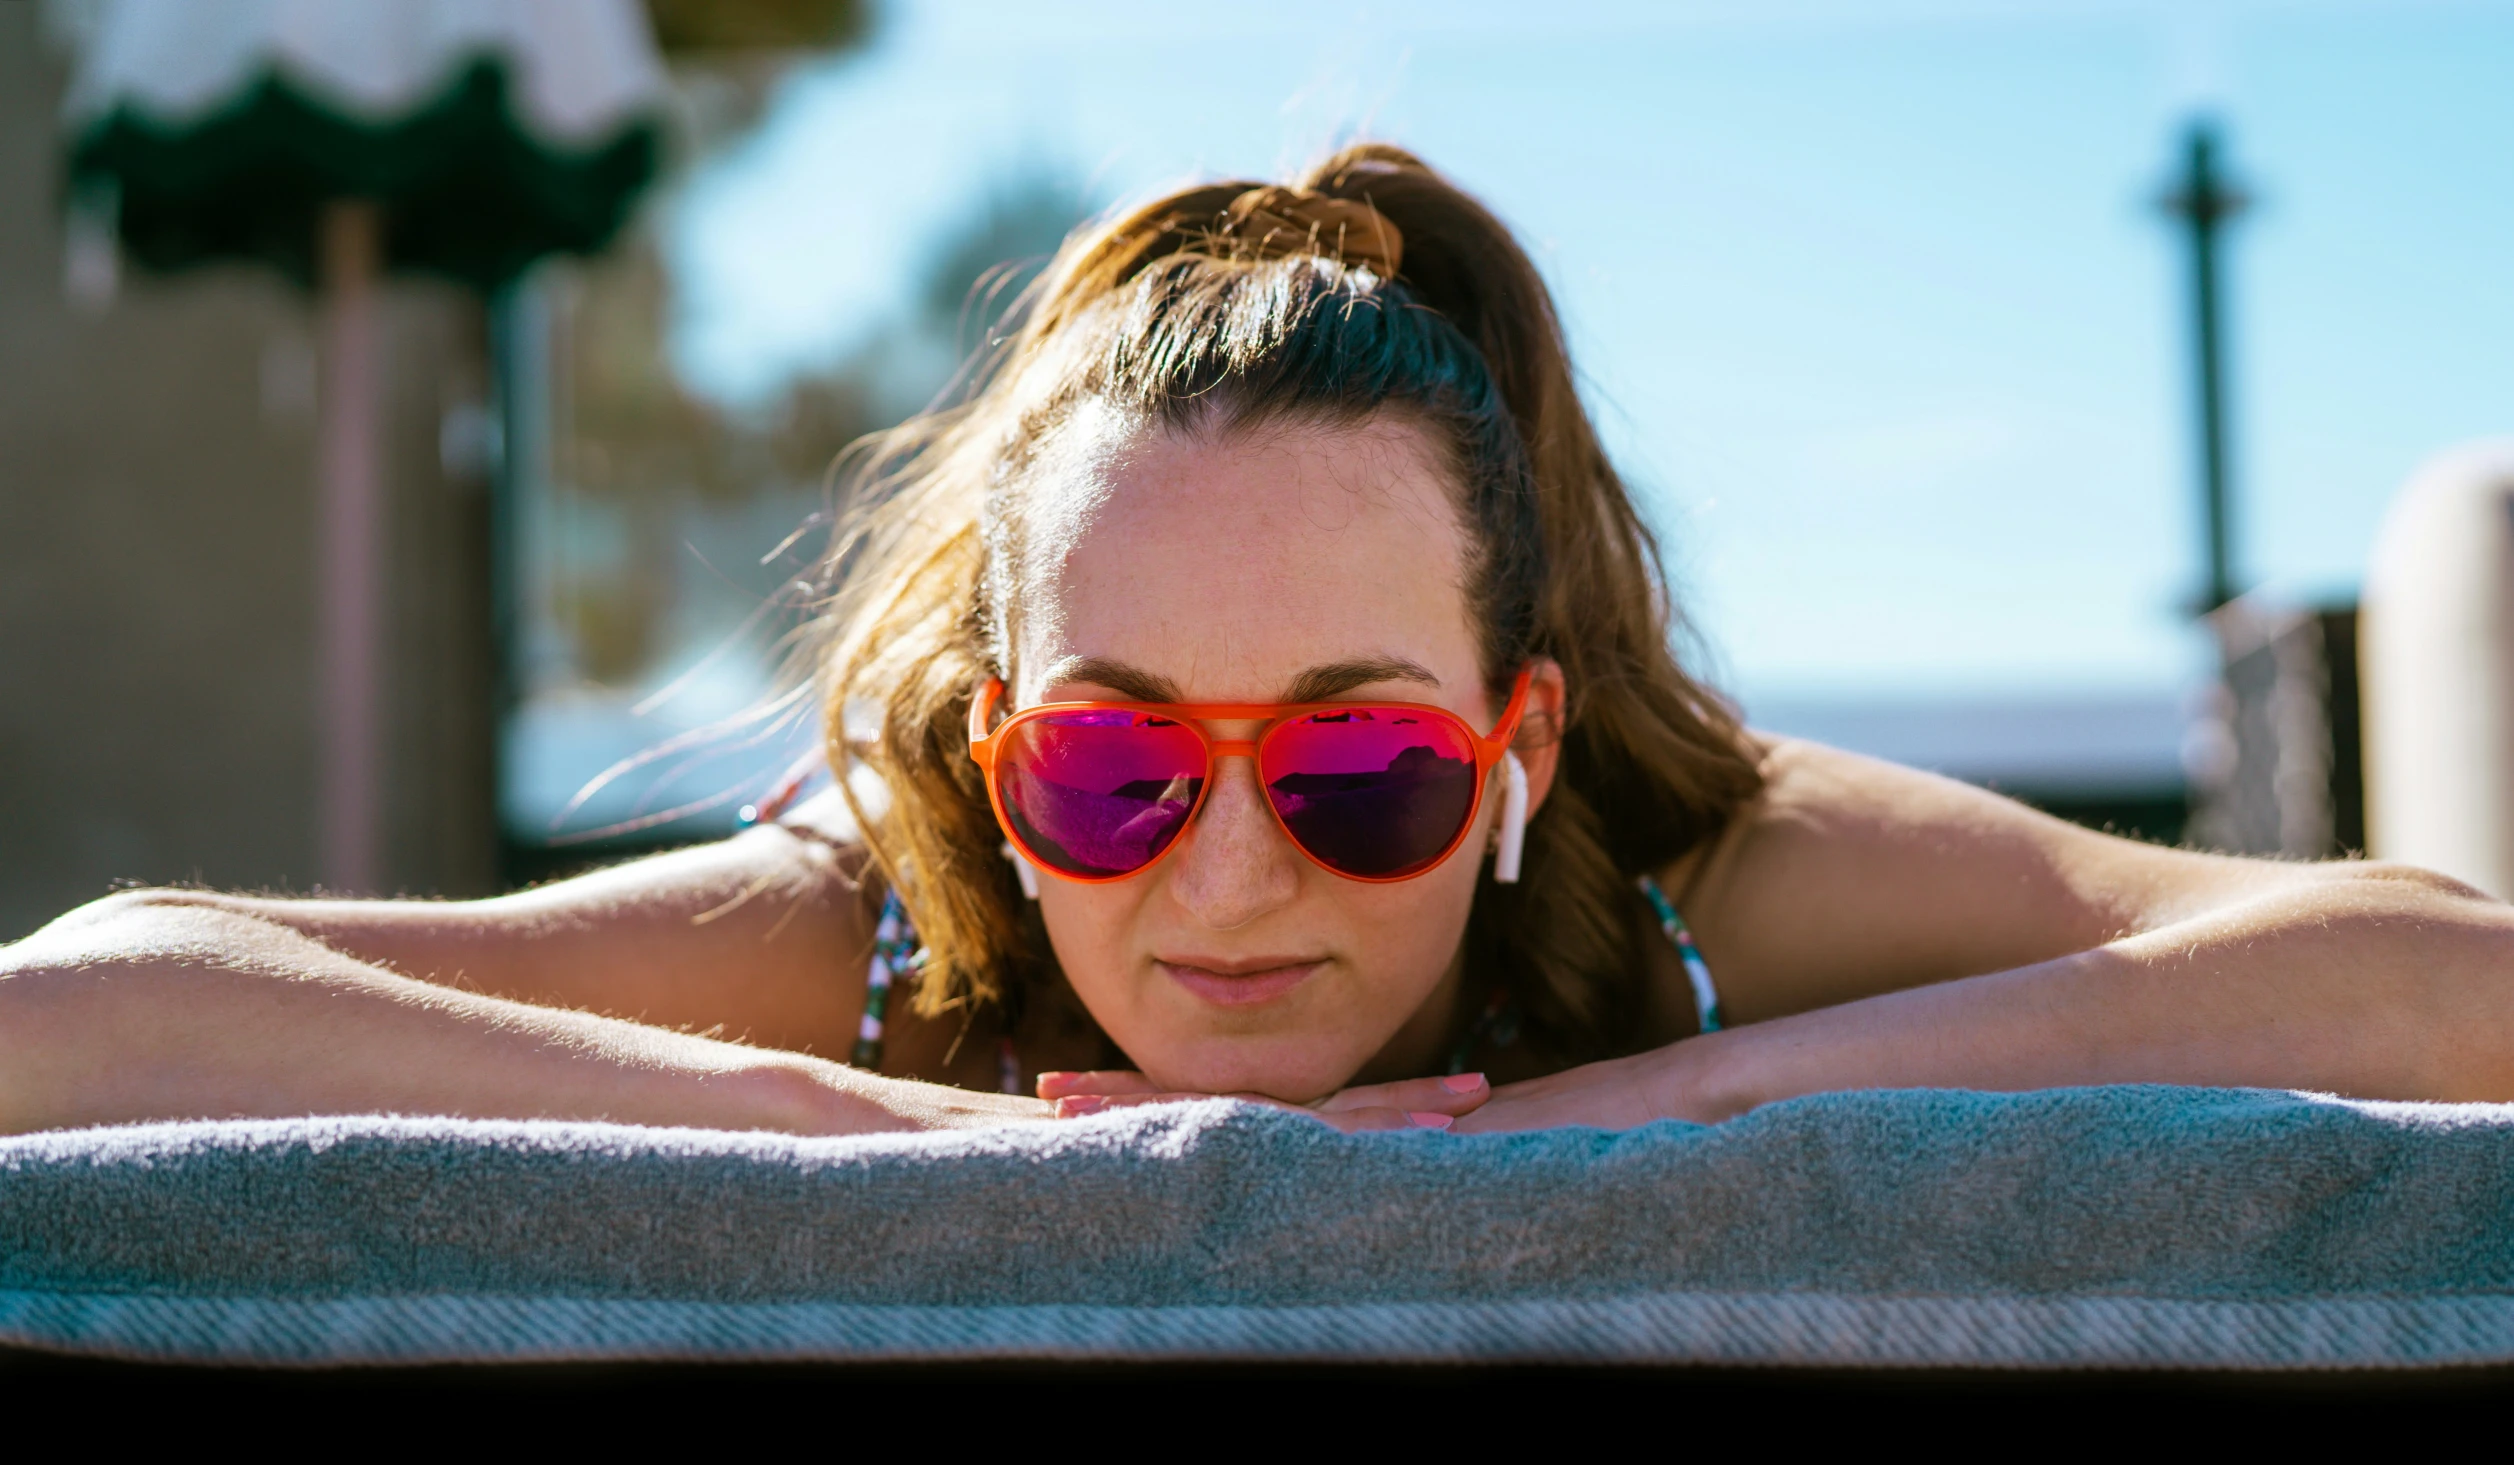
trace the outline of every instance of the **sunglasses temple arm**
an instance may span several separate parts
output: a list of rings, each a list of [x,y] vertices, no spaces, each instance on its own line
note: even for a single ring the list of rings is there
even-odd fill
[[[1507,750],[1514,741],[1522,725],[1532,681],[1532,668],[1523,668],[1516,680],[1512,694],[1504,708],[1502,716],[1489,739],[1484,740],[1488,746],[1497,745]]]
[[[989,739],[992,712],[1002,694],[1003,685],[1000,679],[990,678],[972,698],[967,731],[973,758],[982,763],[988,761],[977,752]]]

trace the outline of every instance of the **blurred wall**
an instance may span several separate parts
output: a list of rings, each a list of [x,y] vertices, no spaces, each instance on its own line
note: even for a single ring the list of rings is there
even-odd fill
[[[0,940],[13,939],[118,880],[306,890],[314,871],[314,319],[308,300],[274,277],[242,267],[156,281],[126,273],[110,303],[76,306],[67,297],[56,194],[57,107],[70,62],[46,41],[34,4],[0,4]],[[397,283],[386,295],[387,483],[391,512],[387,880],[398,891],[466,896],[495,888],[485,462],[468,446],[487,387],[481,307],[454,287]]]

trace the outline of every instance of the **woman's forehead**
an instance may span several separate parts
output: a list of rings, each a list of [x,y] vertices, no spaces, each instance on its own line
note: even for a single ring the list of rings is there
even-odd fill
[[[1041,672],[1079,657],[1118,662],[1165,675],[1195,700],[1268,700],[1316,665],[1379,658],[1427,667],[1445,686],[1474,687],[1478,641],[1466,619],[1462,570],[1466,557],[1448,474],[1426,436],[1409,424],[1375,420],[1352,426],[1293,424],[1215,435],[1160,433],[1060,456],[1054,481],[1040,481],[1027,572],[1017,662]],[[1045,692],[1024,676],[1023,699]]]

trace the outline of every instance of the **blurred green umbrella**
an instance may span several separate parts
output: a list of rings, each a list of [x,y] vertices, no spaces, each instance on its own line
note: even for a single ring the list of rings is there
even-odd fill
[[[543,254],[597,250],[615,234],[657,166],[666,79],[642,10],[629,0],[113,0],[66,98],[67,199],[72,211],[110,219],[128,256],[157,270],[237,258],[263,261],[320,290],[323,322],[320,458],[321,880],[336,891],[371,891],[379,885],[381,541],[376,281],[384,269],[435,272],[493,291]]]

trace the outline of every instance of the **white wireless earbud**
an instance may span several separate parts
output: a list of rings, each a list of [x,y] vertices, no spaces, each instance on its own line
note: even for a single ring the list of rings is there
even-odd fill
[[[1492,878],[1498,883],[1516,883],[1519,879],[1529,801],[1527,777],[1523,766],[1514,753],[1506,751],[1504,756],[1505,790],[1500,831]]]
[[[1028,860],[1022,857],[1008,840],[1001,847],[1002,856],[1014,867],[1024,896],[1034,901],[1039,898],[1038,874]]]

